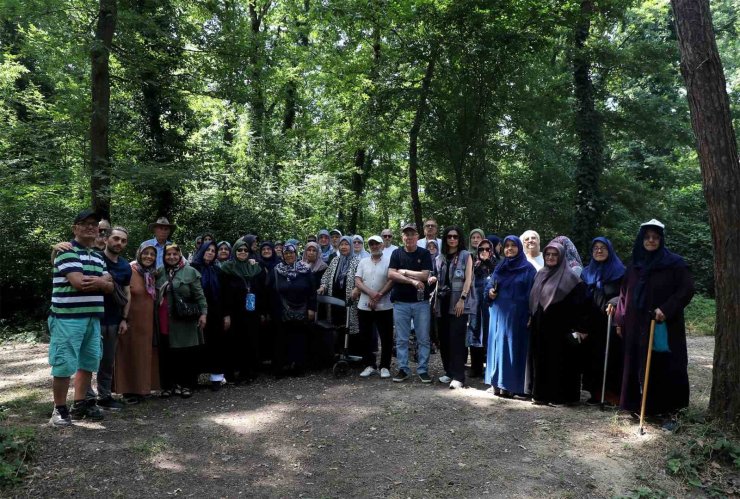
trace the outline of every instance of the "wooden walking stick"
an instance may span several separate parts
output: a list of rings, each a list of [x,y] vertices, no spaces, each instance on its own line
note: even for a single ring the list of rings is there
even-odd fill
[[[609,349],[610,335],[612,324],[612,316],[613,315],[609,314],[606,335],[606,343],[604,359],[603,378],[602,382],[601,393],[600,410],[603,411],[604,409],[605,393],[605,388],[607,372],[608,359]]]
[[[639,434],[644,436],[644,416],[645,412],[649,377],[650,370],[655,327],[656,322],[653,318],[650,325],[650,331],[645,376],[643,387],[641,409],[639,427]]]

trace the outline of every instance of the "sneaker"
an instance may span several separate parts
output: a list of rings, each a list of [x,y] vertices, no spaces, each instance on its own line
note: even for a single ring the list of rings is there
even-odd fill
[[[102,409],[107,410],[114,412],[120,411],[124,406],[124,404],[114,399],[110,396],[104,398],[97,401],[97,405]]]
[[[432,382],[432,378],[430,377],[428,373],[424,372],[426,373],[419,373],[418,375],[422,383],[426,383],[424,384],[430,383]]]
[[[449,388],[452,389],[459,389],[463,388],[463,383],[457,380],[452,380],[449,385]]]
[[[440,383],[445,384],[449,384],[452,380],[452,378],[446,375],[444,375],[438,378],[438,379]]]
[[[376,369],[375,368],[371,366],[367,366],[360,374],[359,376],[365,378],[369,377],[372,375],[377,373]]]
[[[72,426],[72,421],[68,410],[65,405],[62,410],[55,407],[49,421],[49,425],[56,427],[67,427]]]
[[[72,420],[76,420],[89,419],[95,421],[99,421],[105,419],[102,411],[94,399],[90,400],[80,401],[74,403],[70,411],[70,416]]]
[[[381,368],[380,373],[380,378],[382,379],[386,379],[391,378],[391,374],[388,368]]]
[[[395,382],[402,382],[406,381],[409,377],[409,375],[407,371],[400,369],[393,378],[394,383]]]

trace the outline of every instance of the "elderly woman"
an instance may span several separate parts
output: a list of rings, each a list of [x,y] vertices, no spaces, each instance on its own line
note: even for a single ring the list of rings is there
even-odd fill
[[[435,314],[437,318],[441,357],[445,374],[438,379],[442,383],[449,383],[449,389],[463,388],[465,380],[465,364],[468,354],[465,341],[469,316],[477,311],[477,299],[473,285],[473,257],[466,249],[462,228],[453,226],[445,229],[442,239],[442,263],[438,276],[438,296],[435,306]]]
[[[497,266],[500,261],[503,249],[502,243],[500,239],[496,234],[490,234],[485,237],[491,243],[493,252],[492,254],[492,258],[495,262]]]
[[[503,250],[504,259],[496,268],[486,285],[484,292],[489,308],[490,319],[487,346],[487,359],[485,377],[485,383],[492,385],[494,395],[510,398],[516,395],[527,396],[529,391],[526,385],[527,360],[530,343],[530,334],[528,329],[529,311],[529,299],[536,272],[531,263],[527,261],[521,240],[517,236],[510,235],[505,238]]]
[[[206,325],[206,317],[208,312],[207,303],[201,284],[201,277],[198,271],[189,265],[183,257],[180,249],[176,244],[172,243],[165,246],[164,267],[158,271],[156,282],[158,294],[158,307],[157,311],[160,352],[160,375],[162,391],[161,396],[167,398],[174,392],[179,394],[184,398],[189,398],[197,382],[197,369],[200,346],[204,345],[203,330]]]
[[[204,242],[193,259],[192,267],[199,271],[201,276],[201,285],[206,298],[208,311],[207,322],[204,332],[205,347],[205,361],[202,365],[205,371],[210,373],[211,388],[214,392],[219,390],[225,381],[224,376],[226,369],[230,346],[227,340],[226,330],[229,323],[225,321],[222,300],[220,269],[216,259],[217,247],[216,241]]]
[[[586,285],[590,304],[589,315],[590,333],[583,343],[585,356],[584,357],[583,388],[592,395],[587,404],[594,405],[600,403],[603,378],[604,358],[606,348],[608,317],[617,305],[622,278],[625,272],[625,267],[614,250],[610,241],[604,237],[596,237],[591,244],[591,261],[580,275]],[[623,356],[622,342],[619,337],[609,332],[610,343],[604,399],[612,404],[618,403],[620,393]]]
[[[552,241],[561,244],[565,251],[565,258],[567,266],[578,276],[580,277],[583,270],[583,264],[580,256],[573,242],[566,236],[561,235],[554,238]]]
[[[355,286],[355,280],[356,270],[360,259],[353,255],[351,248],[352,239],[348,236],[343,236],[339,243],[339,256],[332,260],[322,278],[318,293],[325,294],[342,300],[346,303],[351,301],[352,292]],[[329,318],[334,324],[344,325],[346,318],[346,308],[331,306]],[[357,313],[357,304],[355,300],[349,308],[350,317],[349,318],[350,334],[356,334],[360,331]]]
[[[273,318],[277,323],[273,372],[278,378],[287,372],[291,375],[298,376],[303,374],[306,362],[306,353],[310,322],[314,320],[316,308],[316,291],[310,268],[297,259],[297,248],[291,244],[286,244],[283,249],[283,261],[277,265],[268,276],[270,287],[274,296],[272,301],[273,311]]]
[[[586,335],[586,319],[588,312],[588,302],[586,296],[586,286],[568,265],[565,256],[565,248],[557,242],[551,242],[544,248],[544,267],[536,274],[530,295],[529,308],[532,315],[530,345],[530,375],[531,393],[535,404],[572,405],[580,401],[581,382],[577,347]]]
[[[221,266],[221,281],[224,312],[224,325],[227,331],[228,346],[226,372],[227,377],[243,382],[248,382],[255,379],[260,362],[260,328],[261,316],[267,314],[269,306],[266,294],[266,273],[263,267],[250,258],[251,252],[247,242],[241,239],[234,244],[233,257]]]
[[[278,262],[282,261],[283,256],[284,242],[279,240],[274,242],[273,249],[274,252],[278,261]]]
[[[307,242],[302,258],[302,262],[311,269],[314,280],[318,285],[320,283],[324,273],[328,267],[322,258],[319,244],[316,242]],[[327,233],[327,240],[328,238],[328,231]]]
[[[622,283],[615,317],[616,331],[624,340],[624,370],[622,382],[620,406],[623,410],[636,411],[640,409],[651,319],[656,321],[656,337],[667,341],[667,351],[653,351],[646,408],[647,414],[664,418],[664,429],[675,430],[674,412],[689,405],[689,383],[687,371],[687,353],[684,310],[691,300],[695,291],[693,280],[686,263],[682,257],[668,250],[665,246],[664,224],[654,219],[641,225],[633,247],[632,264],[627,270]]]
[[[220,265],[230,260],[231,254],[231,244],[226,241],[220,241],[217,245],[217,263]]]
[[[135,261],[131,262],[132,276],[130,285],[131,299],[129,309],[127,333],[119,336],[114,367],[114,375],[115,391],[123,394],[124,400],[127,404],[135,404],[144,401],[144,397],[159,387],[158,358],[153,353],[154,329],[154,306],[157,295],[155,282],[156,266],[156,247],[150,242],[145,242],[138,248]]]
[[[477,249],[479,245],[485,238],[485,233],[481,228],[476,228],[471,230],[469,234],[468,246],[470,249],[471,254],[473,258],[477,258]]]
[[[331,244],[331,239],[329,231],[326,229],[321,229],[318,233],[317,241],[319,245],[319,249],[321,258],[326,264],[328,264],[332,255],[334,254],[336,250]]]
[[[352,251],[353,255],[360,259],[365,258],[370,256],[369,252],[367,252],[364,246],[364,239],[359,235],[354,235],[352,238]]]
[[[275,252],[273,243],[269,241],[265,241],[260,244],[259,249],[259,256],[256,260],[264,267],[267,273],[271,272],[274,267],[280,262],[280,258]],[[249,245],[248,241],[246,245]],[[250,256],[252,255],[250,252]]]
[[[489,308],[485,296],[484,291],[496,266],[496,261],[493,256],[493,244],[486,238],[478,244],[477,251],[478,255],[473,267],[474,283],[474,288],[478,302],[476,313],[469,318],[467,343],[471,360],[471,377],[482,377],[489,332]]]
[[[520,236],[524,249],[527,260],[539,271],[544,266],[544,262],[542,254],[540,250],[540,236],[535,230],[527,230]]]

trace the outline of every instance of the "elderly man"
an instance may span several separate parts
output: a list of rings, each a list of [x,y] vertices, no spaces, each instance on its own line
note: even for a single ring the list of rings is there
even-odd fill
[[[106,242],[111,230],[111,225],[109,221],[105,219],[101,219],[98,225],[98,235],[97,235],[93,246],[102,253],[105,250]]]
[[[123,408],[123,404],[113,398],[111,391],[115,356],[118,340],[118,336],[126,333],[128,329],[128,314],[130,299],[130,285],[132,270],[127,260],[121,256],[128,243],[128,231],[122,227],[114,227],[110,232],[106,240],[106,245],[102,255],[108,271],[121,290],[104,296],[104,313],[101,323],[102,357],[99,366],[97,377],[97,405],[106,410],[117,411]],[[95,393],[90,386],[87,393],[87,400],[95,399]],[[122,305],[122,299],[127,303]]]
[[[104,294],[113,292],[113,284],[103,259],[93,247],[98,231],[99,215],[91,210],[84,210],[76,216],[72,228],[75,236],[70,250],[63,251],[56,256],[54,264],[52,299],[48,325],[50,331],[49,362],[52,367],[54,408],[49,424],[57,427],[70,426],[72,419],[102,419],[103,415],[94,400],[86,401],[85,396],[90,384],[92,373],[97,370],[101,359],[100,321],[104,313]],[[66,402],[70,378],[74,374],[74,404],[69,411]]]
[[[431,312],[426,291],[426,283],[433,268],[431,256],[428,250],[417,246],[418,232],[415,224],[409,223],[402,226],[402,237],[404,246],[395,250],[390,258],[388,276],[394,283],[391,294],[391,299],[394,305],[393,315],[396,334],[396,354],[398,365],[398,371],[392,381],[403,382],[410,376],[408,361],[409,353],[409,339],[412,320],[414,325],[418,347],[418,358],[417,373],[422,383],[431,383],[431,378],[428,372],[428,363],[430,352],[430,332]]]
[[[540,250],[540,236],[535,230],[526,230],[520,237],[527,260],[539,271],[544,265],[544,260]]]
[[[390,257],[384,254],[382,240],[379,236],[375,235],[368,238],[368,244],[370,251],[370,257],[360,260],[355,275],[355,291],[359,296],[358,310],[359,332],[362,349],[363,360],[366,366],[360,376],[365,378],[377,373],[378,366],[376,360],[375,351],[377,347],[377,339],[373,333],[376,327],[381,340],[381,350],[380,377],[384,379],[391,377],[390,370],[393,336],[393,306],[390,300],[389,292],[393,286],[393,281],[388,279],[388,268]]]
[[[389,259],[393,251],[398,248],[397,246],[392,244],[393,240],[393,232],[389,229],[383,229],[381,232],[381,237],[383,241],[383,246],[382,250],[384,255]]]
[[[145,241],[145,243],[153,245],[156,249],[157,253],[156,260],[156,267],[159,268],[164,265],[163,259],[165,246],[171,243],[169,238],[176,227],[174,224],[170,224],[166,217],[159,217],[156,222],[149,224],[148,229],[153,232],[155,237],[149,240]],[[205,243],[205,235],[203,239]],[[210,240],[213,240],[212,235]]]
[[[437,237],[438,231],[438,225],[435,219],[429,217],[424,223],[424,230],[425,238],[419,239],[417,243],[419,247],[426,249],[427,247],[427,243],[431,240],[435,240],[437,243],[437,247],[441,250],[442,246],[442,242],[440,238]]]

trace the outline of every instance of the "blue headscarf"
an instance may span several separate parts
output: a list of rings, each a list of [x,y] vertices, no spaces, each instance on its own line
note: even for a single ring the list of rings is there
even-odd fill
[[[643,224],[640,228],[636,239],[633,246],[632,263],[633,267],[638,270],[639,274],[638,281],[635,287],[633,299],[633,303],[639,310],[646,310],[647,305],[645,301],[645,287],[653,270],[660,270],[668,268],[682,268],[688,266],[682,257],[668,250],[665,246],[665,241],[664,230],[661,226]],[[649,228],[655,231],[660,235],[660,243],[658,249],[654,251],[647,251],[644,247],[644,235]]]
[[[516,278],[518,273],[528,271],[530,267],[534,270],[534,267],[527,259],[523,249],[523,245],[520,238],[514,235],[508,235],[503,241],[504,246],[507,241],[512,241],[516,244],[519,251],[515,256],[511,258],[505,257],[498,265],[494,271],[491,279],[497,282],[499,287],[504,287]]]
[[[581,274],[581,277],[591,293],[593,289],[602,289],[604,283],[612,282],[622,278],[625,272],[625,267],[613,248],[611,242],[605,237],[600,236],[593,239],[590,246],[592,254],[595,243],[599,242],[605,245],[608,251],[608,258],[603,262],[598,262],[592,258],[588,266],[584,268]]]
[[[217,244],[214,240],[209,242],[202,244],[198,251],[194,257],[191,265],[201,273],[201,285],[206,296],[212,301],[218,301],[220,297],[219,278],[219,268],[215,254],[214,259],[210,264],[206,264],[204,260],[204,253],[211,247],[217,250]]]

